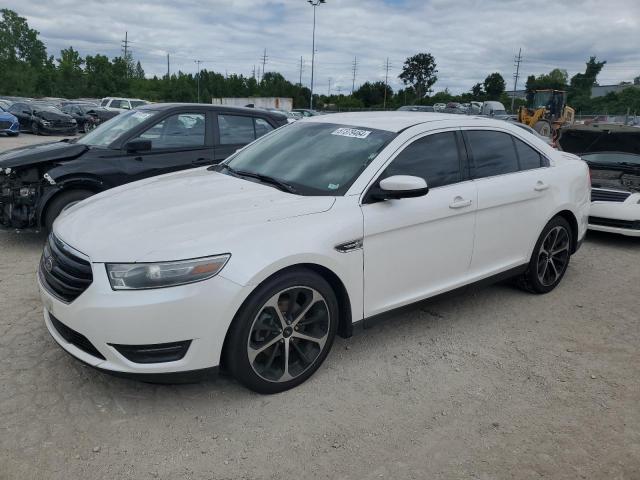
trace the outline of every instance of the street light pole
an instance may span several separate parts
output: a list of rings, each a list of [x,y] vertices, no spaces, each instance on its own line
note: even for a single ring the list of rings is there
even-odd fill
[[[315,36],[316,14],[316,7],[321,4],[326,2],[326,0],[307,0],[309,4],[313,5],[313,20],[312,43],[312,54],[311,77],[311,81],[310,88],[311,92],[310,99],[310,109],[313,109],[313,98],[314,76],[314,70],[315,48]]]

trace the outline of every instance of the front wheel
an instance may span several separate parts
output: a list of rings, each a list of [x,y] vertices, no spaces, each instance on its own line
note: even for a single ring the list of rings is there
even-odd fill
[[[332,345],[338,325],[338,307],[336,297],[330,285],[320,275],[305,269],[296,269],[276,276],[259,286],[240,309],[231,327],[225,348],[225,362],[228,369],[235,378],[253,391],[266,394],[276,393],[295,387],[309,378],[324,361]]]
[[[542,294],[550,292],[559,284],[566,272],[569,263],[572,250],[572,229],[568,222],[562,217],[554,217],[544,228],[535,246],[527,271],[518,279],[521,287],[529,292]]]
[[[39,135],[40,133],[40,129],[38,123],[34,121],[31,125],[31,130],[34,135]]]
[[[62,211],[87,198],[95,193],[87,190],[71,190],[69,191],[63,192],[54,197],[47,206],[43,218],[43,225],[47,232],[50,232],[53,224],[55,220]]]

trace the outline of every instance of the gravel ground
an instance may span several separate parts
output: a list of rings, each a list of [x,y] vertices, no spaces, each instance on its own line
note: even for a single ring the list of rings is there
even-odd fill
[[[195,385],[161,386],[114,378],[85,367],[61,351],[45,330],[34,273],[45,237],[39,234],[0,233],[0,479],[236,479],[324,478],[329,479],[531,479],[640,479],[640,333],[638,303],[640,296],[640,240],[591,232],[559,288],[545,296],[528,295],[504,283],[414,308],[349,340],[338,339],[324,366],[305,385],[275,396],[257,396],[225,376]]]

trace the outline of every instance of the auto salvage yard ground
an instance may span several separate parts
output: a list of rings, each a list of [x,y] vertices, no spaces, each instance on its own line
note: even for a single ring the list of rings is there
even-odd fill
[[[45,236],[0,231],[0,479],[183,479],[249,478],[406,479],[465,478],[640,479],[640,240],[591,232],[560,286],[546,296],[528,295],[504,283],[417,307],[350,339],[338,338],[324,366],[307,382],[293,390],[274,396],[257,396],[225,377],[195,385],[159,386],[124,380],[99,373],[73,360],[56,345],[45,328],[34,274]],[[0,149],[44,139],[22,134],[18,139],[0,138]]]

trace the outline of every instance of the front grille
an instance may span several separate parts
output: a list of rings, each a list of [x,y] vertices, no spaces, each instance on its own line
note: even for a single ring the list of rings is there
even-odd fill
[[[613,190],[592,189],[591,196],[591,201],[598,201],[619,202],[623,202],[631,195],[630,192],[617,191]]]
[[[636,230],[640,230],[640,221],[622,220],[597,217],[589,216],[589,224],[610,227],[629,229]]]
[[[85,291],[92,282],[92,272],[90,263],[74,254],[69,251],[64,244],[51,233],[45,245],[39,268],[40,277],[46,287],[55,295],[66,302],[70,302],[76,299],[79,295]]]
[[[56,331],[68,342],[72,344],[81,350],[97,358],[105,360],[105,358],[86,337],[65,325],[56,318],[50,313],[49,314],[50,320]]]
[[[5,130],[3,129],[8,129],[12,126],[12,122],[8,121],[6,121],[2,120],[1,122],[0,120],[0,129]]]

